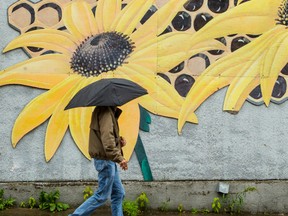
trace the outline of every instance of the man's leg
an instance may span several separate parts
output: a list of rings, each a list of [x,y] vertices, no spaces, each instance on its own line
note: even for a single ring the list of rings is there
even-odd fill
[[[125,194],[125,190],[121,182],[121,181],[117,167],[116,162],[115,164],[115,175],[113,184],[112,189],[111,200],[111,204],[112,216],[123,216],[122,202],[124,198]]]
[[[94,163],[95,167],[98,172],[98,188],[93,195],[77,208],[71,216],[88,216],[99,207],[105,203],[109,197],[111,193],[114,180],[115,172],[115,168],[113,165],[111,161],[94,159]]]

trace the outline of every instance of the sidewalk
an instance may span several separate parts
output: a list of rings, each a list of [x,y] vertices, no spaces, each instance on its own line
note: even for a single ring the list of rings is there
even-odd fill
[[[19,208],[16,208],[12,209],[8,209],[1,211],[0,212],[0,216],[66,216],[74,211],[74,209],[70,209],[62,212],[51,213],[48,211],[42,211],[38,209],[29,209]],[[176,212],[165,212],[151,211],[141,215],[142,216],[178,216],[180,215]],[[90,216],[111,216],[110,209],[106,208],[102,208],[97,210]],[[182,214],[182,216],[187,216],[192,214],[190,213],[188,214]],[[196,214],[193,215],[197,216]]]
[[[74,211],[74,209],[69,209],[65,211],[61,212],[50,213],[49,211],[42,211],[38,209],[15,208],[14,208],[12,209],[8,209],[1,211],[0,212],[0,216],[66,216]],[[179,216],[179,213],[175,212],[164,212],[154,211],[150,211],[141,215],[142,216]],[[109,208],[100,208],[95,211],[91,216],[111,216],[111,213]],[[190,213],[184,214],[181,215],[184,216],[193,215]],[[198,214],[193,214],[196,216],[198,216]]]
[[[74,209],[70,209],[62,212],[51,213],[48,211],[42,211],[38,209],[15,208],[13,209],[8,209],[1,211],[0,212],[0,216],[66,216],[74,211]],[[150,211],[142,214],[141,216],[180,216],[178,215],[185,216],[192,216],[190,215],[197,216],[201,216],[205,215],[207,216],[207,214],[193,214],[190,212],[188,212],[180,214],[177,212],[166,212],[154,211]],[[90,216],[111,216],[110,209],[108,208],[102,208],[97,210]],[[216,214],[208,214],[208,216],[216,216]],[[217,216],[221,216],[218,213]],[[229,216],[231,215],[226,215]]]
[[[38,209],[15,208],[14,208],[12,209],[8,209],[1,211],[0,212],[0,216],[66,216],[74,211],[74,209],[70,209],[62,212],[51,213],[48,211],[42,211]],[[154,210],[154,211],[145,212],[140,216],[193,216],[220,216],[224,214],[215,214],[211,213],[205,214],[193,214],[189,211],[185,212],[181,214],[177,212],[162,212]],[[90,216],[111,216],[110,209],[108,208],[102,208],[97,210]],[[239,215],[244,216],[262,216],[265,214],[246,214],[242,213]],[[275,216],[288,216],[288,214],[266,214],[264,215]],[[230,214],[225,214],[226,216],[230,216]]]

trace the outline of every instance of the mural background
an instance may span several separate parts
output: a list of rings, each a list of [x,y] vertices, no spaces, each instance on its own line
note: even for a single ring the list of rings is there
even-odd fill
[[[152,121],[149,132],[140,132],[153,175],[154,180],[179,180],[248,179],[287,179],[288,175],[287,165],[287,139],[285,126],[288,122],[287,103],[279,105],[272,104],[267,108],[263,106],[254,106],[246,102],[238,115],[233,115],[223,112],[222,107],[226,88],[212,95],[196,112],[199,120],[199,125],[186,124],[180,137],[177,133],[177,120],[151,115]],[[93,164],[83,157],[74,144],[68,131],[65,136],[59,149],[49,163],[45,163],[43,146],[47,122],[46,122],[23,138],[15,149],[12,148],[10,138],[13,125],[16,118],[25,105],[32,99],[44,91],[27,87],[13,85],[0,87],[0,98],[1,102],[0,113],[0,136],[1,140],[0,163],[0,181],[33,181],[66,180],[95,180],[95,173]],[[0,3],[0,28],[1,32],[0,45],[1,50],[19,34],[7,25],[7,8],[16,0],[8,0]],[[22,50],[18,49],[0,56],[0,70],[28,58]],[[143,179],[135,154],[134,153],[129,164],[129,171],[121,174],[124,180],[139,180]]]

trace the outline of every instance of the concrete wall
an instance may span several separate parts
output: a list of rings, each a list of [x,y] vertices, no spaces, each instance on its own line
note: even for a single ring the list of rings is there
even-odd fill
[[[211,204],[214,198],[219,196],[216,191],[218,181],[155,181],[151,182],[133,181],[122,181],[126,191],[126,195],[125,199],[130,200],[134,200],[143,192],[145,192],[150,202],[149,207],[155,209],[164,207],[168,210],[177,210],[178,205],[182,204],[184,209],[188,212],[193,208],[198,210],[207,209],[212,212]],[[225,181],[225,183],[230,185],[229,193],[233,198],[238,193],[249,187],[254,187],[258,190],[245,194],[241,211],[255,213],[288,213],[288,204],[287,192],[288,181],[274,181]],[[83,202],[83,191],[86,185],[95,190],[98,184],[94,182],[20,182],[0,183],[0,187],[5,190],[5,195],[17,198],[18,203],[28,200],[31,196],[37,199],[42,190],[49,192],[58,189],[60,192],[60,201],[68,203],[73,207],[76,207]],[[105,205],[110,206],[109,201]]]
[[[144,190],[153,197],[154,208],[168,198],[162,192],[167,184],[174,188],[169,190],[169,194],[175,194],[175,190],[182,196],[171,198],[171,205],[175,207],[181,202],[190,202],[189,195],[183,193],[189,190],[194,198],[198,200],[195,207],[201,207],[200,203],[206,206],[212,202],[218,181],[233,180],[232,184],[236,192],[247,186],[256,186],[259,190],[253,197],[249,197],[250,205],[247,209],[251,211],[288,211],[286,204],[288,169],[287,165],[288,139],[287,133],[288,115],[288,103],[277,105],[271,104],[269,108],[262,106],[257,107],[246,102],[238,115],[231,115],[222,111],[222,105],[226,89],[220,91],[207,100],[196,112],[199,119],[199,125],[186,124],[180,137],[177,133],[177,120],[151,115],[152,121],[149,133],[141,132],[141,136],[148,158],[155,182],[142,182],[143,178],[135,153],[131,158],[128,172],[121,172],[121,177],[126,183],[128,197],[134,197]],[[69,187],[70,185],[64,182],[91,181],[97,179],[93,164],[82,155],[73,142],[69,133],[66,134],[58,151],[50,162],[46,163],[44,159],[44,140],[47,121],[23,138],[14,150],[11,145],[11,133],[15,119],[27,103],[45,91],[27,87],[11,85],[0,87],[0,180],[0,187],[6,188],[8,193],[13,194],[13,187],[19,192],[18,186],[10,182],[52,182],[59,181]],[[0,2],[0,51],[19,34],[7,25],[7,7],[16,0],[6,0]],[[20,49],[4,54],[0,54],[0,70],[28,58]],[[210,194],[206,200],[201,198],[201,193],[198,188],[206,193]],[[26,192],[35,188],[32,183],[26,187]],[[83,184],[79,183],[77,191],[81,193]],[[270,182],[266,180],[283,180]],[[75,202],[81,202],[78,197]],[[24,188],[21,192],[25,192]]]

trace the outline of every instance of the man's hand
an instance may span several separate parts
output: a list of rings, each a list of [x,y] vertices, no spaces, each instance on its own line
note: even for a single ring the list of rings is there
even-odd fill
[[[121,168],[124,170],[128,170],[128,163],[125,159],[119,163]]]
[[[124,137],[120,136],[120,143],[121,147],[124,147],[126,144],[126,139]]]

